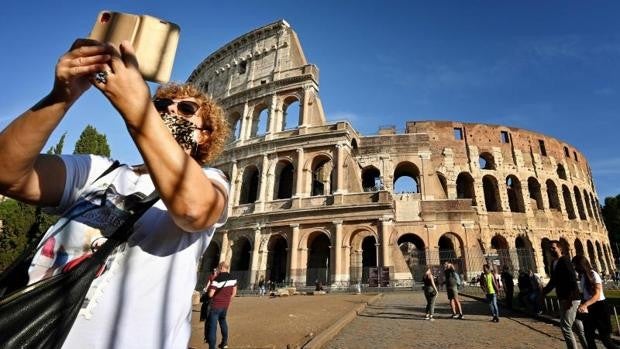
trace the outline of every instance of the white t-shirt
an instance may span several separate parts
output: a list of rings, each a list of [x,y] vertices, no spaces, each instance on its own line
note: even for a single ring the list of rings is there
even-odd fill
[[[585,275],[582,275],[580,279],[580,284],[583,294],[583,299],[585,300],[589,300],[593,295],[588,290],[586,286],[586,279]],[[602,284],[602,280],[598,273],[596,271],[592,270],[592,271],[594,278],[595,284]],[[601,290],[599,301],[604,300],[605,300],[605,296],[604,295],[603,290]]]
[[[216,228],[224,224],[227,218],[225,209],[217,224],[201,232],[186,233],[173,222],[160,199],[134,225],[135,230],[127,243],[121,244],[108,259],[105,270],[92,284],[77,318],[62,348],[123,348],[187,348],[191,333],[191,296],[197,281],[197,266],[211,239]],[[59,205],[54,211],[63,212],[63,217],[46,232],[29,271],[31,283],[59,272],[66,263],[91,251],[91,246],[95,246],[105,241],[105,235],[112,233],[118,224],[119,207],[138,192],[148,195],[155,190],[149,174],[138,174],[129,166],[124,165],[95,181],[112,163],[110,159],[89,155],[62,156],[66,169],[66,181],[63,196]],[[220,184],[228,194],[229,185],[221,171],[214,169],[204,169],[209,179]]]

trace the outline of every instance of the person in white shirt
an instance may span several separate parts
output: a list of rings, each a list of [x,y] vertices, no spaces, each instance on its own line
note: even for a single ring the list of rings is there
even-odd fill
[[[582,302],[578,307],[577,311],[583,322],[588,349],[592,349],[596,348],[595,337],[595,331],[598,330],[600,340],[604,344],[606,348],[617,348],[610,338],[611,332],[611,328],[610,313],[603,290],[602,280],[599,274],[591,267],[590,263],[586,257],[582,255],[573,256],[572,262],[580,278],[581,289],[583,293]]]
[[[92,252],[111,233],[126,202],[157,192],[160,199],[136,223],[129,241],[119,246],[107,260],[105,271],[92,284],[80,311],[62,348],[186,348],[191,334],[191,296],[197,281],[197,266],[217,227],[225,223],[229,184],[222,171],[202,167],[219,156],[229,132],[222,108],[192,85],[171,84],[160,87],[152,101],[149,88],[140,74],[133,47],[126,41],[117,48],[91,40],[78,39],[56,64],[54,84],[50,93],[10,123],[0,134],[0,194],[28,203],[53,208],[64,216],[44,236],[30,268],[30,283],[61,272],[64,265]],[[118,111],[145,164],[137,166],[121,166],[101,177],[113,160],[93,155],[54,155],[40,154],[45,144],[68,110],[91,85],[99,89]]]

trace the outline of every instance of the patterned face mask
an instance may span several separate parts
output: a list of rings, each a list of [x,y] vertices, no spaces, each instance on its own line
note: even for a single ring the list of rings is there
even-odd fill
[[[186,150],[191,150],[193,154],[196,150],[198,145],[196,140],[194,136],[197,126],[191,122],[177,115],[168,113],[161,113],[160,115],[164,123],[170,131],[173,136],[177,142],[182,148]]]

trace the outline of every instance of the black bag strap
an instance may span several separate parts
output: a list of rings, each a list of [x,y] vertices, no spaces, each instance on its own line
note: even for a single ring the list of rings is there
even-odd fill
[[[41,208],[39,205],[36,209],[35,220],[28,230],[26,236],[33,238],[23,251],[0,275],[0,298],[26,285],[28,281],[28,276],[27,272],[31,261],[37,250],[40,240],[44,233],[40,231],[42,217],[41,212]],[[121,166],[121,163],[116,159],[109,167],[94,180],[91,184],[97,181]]]

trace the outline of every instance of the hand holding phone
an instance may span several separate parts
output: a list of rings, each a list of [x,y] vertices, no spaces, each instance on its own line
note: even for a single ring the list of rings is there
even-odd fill
[[[179,39],[180,29],[178,25],[150,16],[107,11],[103,11],[99,13],[89,38],[102,42],[108,42],[118,47],[122,41],[127,40],[134,47],[141,74],[147,80],[161,83],[169,81]]]

